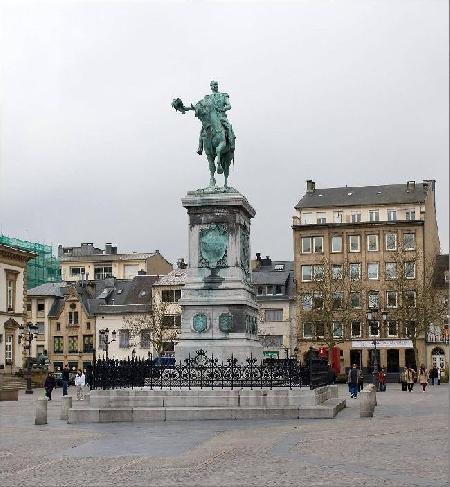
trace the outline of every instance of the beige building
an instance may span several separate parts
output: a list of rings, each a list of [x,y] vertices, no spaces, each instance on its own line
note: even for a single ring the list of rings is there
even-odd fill
[[[19,343],[19,336],[20,332],[19,327],[25,325],[27,316],[27,301],[26,284],[27,262],[36,256],[34,254],[23,251],[4,245],[0,245],[0,367],[3,371],[14,372],[23,366],[24,354],[23,343]]]
[[[297,331],[300,354],[304,354],[311,346],[317,349],[324,345],[322,322],[313,322],[314,312],[324,308],[322,296],[316,296],[316,283],[324,280],[327,273],[332,276],[330,281],[348,278],[349,287],[339,292],[332,291],[339,309],[344,301],[350,309],[345,322],[341,322],[337,311],[332,331],[341,350],[339,368],[341,373],[354,362],[370,370],[374,360],[374,348],[373,339],[377,341],[379,363],[394,375],[405,363],[414,364],[414,352],[411,341],[404,333],[406,324],[394,318],[403,298],[393,286],[393,278],[402,275],[406,288],[402,295],[412,303],[416,303],[418,290],[425,279],[424,270],[425,263],[434,261],[440,251],[435,208],[435,180],[426,180],[419,184],[412,181],[402,184],[378,186],[316,189],[314,181],[308,181],[306,193],[295,207],[296,213],[293,219],[295,274],[297,284],[299,321]],[[418,344],[420,361],[426,362],[425,341],[423,336]],[[366,315],[370,308],[378,310],[369,323]],[[398,258],[399,253],[405,261],[399,270]],[[382,321],[382,311],[387,312],[387,321]]]
[[[259,318],[258,335],[263,347],[263,357],[268,358],[278,358],[283,359],[296,355],[294,350],[297,345],[296,336],[296,296],[294,278],[294,263],[290,261],[272,261],[268,255],[264,258],[257,252],[256,259],[252,261],[252,282],[256,290],[256,297],[259,307]]]
[[[92,243],[81,243],[81,247],[64,247],[60,245],[58,248],[58,257],[61,263],[61,280],[66,281],[93,280],[99,280],[111,277],[118,279],[131,279],[141,273],[154,276],[164,275],[172,270],[172,265],[156,250],[150,253],[118,253],[117,248],[109,243],[105,244],[105,249],[96,248]]]

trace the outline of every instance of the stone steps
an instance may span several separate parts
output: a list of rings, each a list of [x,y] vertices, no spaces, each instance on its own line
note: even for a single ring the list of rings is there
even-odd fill
[[[249,407],[168,407],[133,407],[111,408],[84,408],[70,409],[68,423],[103,422],[138,422],[155,421],[214,420],[267,419],[330,419],[335,417],[338,412],[346,406],[345,399],[330,399],[321,405],[313,406],[294,406],[272,407],[255,406]]]

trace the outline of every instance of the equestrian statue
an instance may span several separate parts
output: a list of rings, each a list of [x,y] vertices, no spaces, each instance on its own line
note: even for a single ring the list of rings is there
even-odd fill
[[[228,94],[218,92],[218,81],[211,81],[210,85],[212,93],[207,95],[201,100],[194,105],[185,106],[180,98],[173,99],[172,107],[184,114],[190,110],[194,110],[195,116],[202,122],[202,128],[200,132],[199,144],[197,152],[200,156],[205,151],[209,163],[210,177],[210,183],[209,188],[215,188],[216,184],[215,173],[224,174],[224,189],[228,189],[228,184],[229,168],[232,160],[234,164],[235,137],[232,126],[228,120],[226,112],[231,109]]]

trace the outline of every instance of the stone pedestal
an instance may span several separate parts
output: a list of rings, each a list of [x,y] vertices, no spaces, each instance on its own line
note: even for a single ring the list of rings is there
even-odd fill
[[[68,420],[69,411],[72,407],[72,397],[67,395],[62,397],[62,402],[60,415],[60,419],[63,420]]]
[[[35,425],[43,425],[47,424],[47,410],[48,402],[47,398],[40,398],[36,401],[35,418]]]
[[[176,361],[187,359],[188,355],[194,356],[197,350],[202,349],[224,363],[232,355],[240,362],[253,355],[258,361],[262,359],[262,347],[257,338],[258,324],[256,299],[251,283],[250,246],[250,221],[256,213],[244,196],[236,191],[222,192],[218,191],[202,191],[191,192],[181,201],[189,215],[189,265],[187,277],[180,302],[182,310],[181,338],[175,349]]]

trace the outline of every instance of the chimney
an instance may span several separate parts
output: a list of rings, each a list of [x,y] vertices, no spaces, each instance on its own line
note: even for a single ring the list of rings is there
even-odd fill
[[[144,270],[142,269],[138,271],[137,275],[142,276],[140,275],[145,275],[148,273]]]
[[[433,192],[434,190],[435,192],[435,182],[437,182],[433,179],[429,180],[423,180],[423,187],[426,191],[430,185]]]
[[[262,266],[269,266],[273,263],[272,262],[270,258],[270,256],[266,256],[265,259],[262,259]]]
[[[407,191],[411,191],[415,190],[415,181],[413,180],[409,180],[411,181],[407,181]]]
[[[261,253],[256,253],[256,260],[259,262],[261,262]]]
[[[180,269],[185,269],[187,268],[187,264],[184,260],[184,258],[178,258],[177,261],[177,268]]]
[[[58,247],[58,257],[63,257],[63,248],[61,244],[59,244]]]
[[[306,181],[307,185],[307,193],[313,193],[315,190],[315,182],[312,180],[308,180]]]
[[[112,244],[110,243],[105,243],[105,254],[106,254],[110,255],[112,250]]]
[[[116,255],[117,253],[117,246],[112,246],[111,249],[111,254]]]

